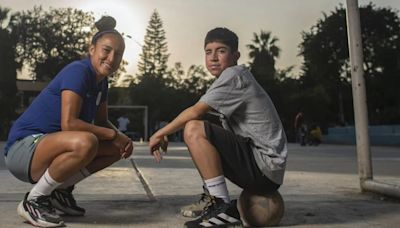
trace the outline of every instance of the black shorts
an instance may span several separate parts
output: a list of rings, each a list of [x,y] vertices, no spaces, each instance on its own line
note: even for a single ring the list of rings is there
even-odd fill
[[[275,183],[268,178],[261,172],[256,163],[252,150],[250,146],[251,140],[234,134],[233,133],[218,126],[205,121],[204,124],[206,135],[211,144],[215,147],[220,155],[224,174],[225,177],[235,184],[244,189],[259,192],[273,193],[281,186]]]

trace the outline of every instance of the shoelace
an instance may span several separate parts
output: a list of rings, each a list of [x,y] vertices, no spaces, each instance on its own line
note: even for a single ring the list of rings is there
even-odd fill
[[[201,217],[204,217],[208,215],[216,205],[217,204],[216,202],[216,198],[213,196],[207,196],[209,197],[209,201],[208,201],[203,209],[202,214],[201,212]]]
[[[40,196],[35,200],[36,202],[35,204],[41,209],[45,210],[47,212],[51,213],[55,213],[55,209],[52,205],[50,201],[50,197],[48,196]]]
[[[209,202],[210,197],[211,196],[205,193],[202,193],[200,198],[198,202],[198,203],[205,202]]]
[[[76,205],[76,201],[73,196],[72,194],[73,193],[67,190],[60,190],[62,189],[58,190],[64,198],[66,198],[71,201],[69,202],[74,205]]]

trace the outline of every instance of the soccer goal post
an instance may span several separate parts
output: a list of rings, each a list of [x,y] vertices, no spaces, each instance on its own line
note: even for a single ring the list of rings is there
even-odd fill
[[[400,186],[396,185],[383,183],[373,180],[372,166],[369,137],[368,128],[368,119],[365,84],[363,66],[363,58],[361,37],[360,14],[359,16],[358,0],[347,0],[347,7],[346,12],[347,20],[348,38],[350,59],[353,97],[354,113],[356,133],[356,142],[358,165],[358,169],[360,181],[360,186],[362,191],[368,191],[386,195],[398,198],[400,198]]]
[[[115,124],[120,116],[124,116],[129,117],[132,126],[136,126],[136,128],[132,130],[132,129],[127,130],[128,134],[131,134],[131,137],[137,137],[133,134],[135,133],[139,133],[143,137],[137,136],[139,137],[146,141],[148,140],[148,106],[134,105],[109,105],[108,108],[109,112],[109,116],[111,116],[111,121]],[[141,124],[142,129],[136,129],[140,127],[138,127],[136,122],[142,122],[142,126]],[[135,112],[135,110],[139,110],[140,112],[139,113]]]

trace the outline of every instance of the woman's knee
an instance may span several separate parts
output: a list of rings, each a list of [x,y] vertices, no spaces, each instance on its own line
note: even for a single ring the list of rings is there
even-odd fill
[[[82,132],[77,135],[73,141],[71,147],[72,145],[73,150],[84,157],[93,157],[96,155],[98,148],[99,144],[99,140],[97,138],[93,133],[87,132]]]
[[[199,138],[205,138],[204,123],[203,121],[197,120],[192,120],[188,122],[187,122],[184,129],[183,135],[185,143],[189,144],[190,143],[196,142]]]

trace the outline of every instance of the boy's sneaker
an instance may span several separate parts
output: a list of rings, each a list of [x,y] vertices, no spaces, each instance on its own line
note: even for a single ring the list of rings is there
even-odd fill
[[[85,213],[85,209],[77,205],[76,201],[73,196],[72,193],[74,186],[72,186],[65,189],[56,189],[52,192],[51,197],[51,202],[55,209],[63,214],[73,216],[83,216]]]
[[[243,227],[240,219],[240,215],[237,209],[236,205],[237,201],[235,200],[230,203],[226,203],[221,199],[210,195],[210,202],[206,206],[198,219],[191,221],[186,222],[184,226],[188,228],[207,227]]]
[[[192,204],[181,207],[181,209],[180,211],[183,216],[188,217],[194,218],[200,216],[200,215],[204,208],[211,199],[209,194],[205,192],[205,193],[200,194],[200,199],[196,202],[192,203]]]
[[[27,200],[28,192],[25,196],[23,201],[20,202],[17,208],[17,212],[19,216],[20,216],[25,220],[35,226],[40,227],[55,227],[64,226],[64,223],[60,216],[56,214],[56,212],[49,199],[49,196],[39,196],[37,199]]]

